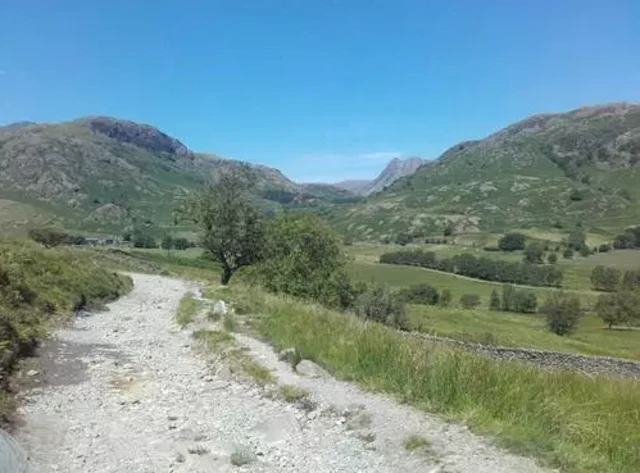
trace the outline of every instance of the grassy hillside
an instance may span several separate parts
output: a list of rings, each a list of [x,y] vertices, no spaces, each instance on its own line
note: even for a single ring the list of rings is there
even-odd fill
[[[131,288],[131,280],[104,269],[103,265],[88,252],[62,248],[54,249],[45,249],[34,243],[17,241],[1,240],[0,245],[0,376],[0,423],[6,420],[12,406],[11,398],[6,390],[6,374],[20,356],[28,355],[55,322],[69,315],[72,311],[85,307],[98,306],[121,295]]]
[[[506,128],[482,140],[459,144],[447,151],[437,160],[424,166],[411,176],[399,180],[385,190],[350,208],[340,209],[329,214],[335,227],[357,239],[377,239],[403,232],[422,234],[439,233],[448,225],[453,225],[457,231],[504,230],[516,227],[537,227],[545,229],[572,225],[580,221],[590,228],[607,232],[635,223],[640,212],[640,105],[613,104],[575,110],[569,113],[534,116]]]
[[[179,141],[150,126],[106,117],[93,117],[60,124],[25,124],[0,128],[0,220],[5,231],[22,227],[31,223],[56,225],[92,231],[121,230],[124,226],[150,221],[161,225],[171,223],[175,199],[185,191],[201,185],[220,170],[241,166],[241,162],[191,151]],[[282,206],[307,207],[354,200],[355,194],[332,186],[301,186],[289,180],[277,170],[262,165],[251,165],[256,196],[265,206],[277,208]]]

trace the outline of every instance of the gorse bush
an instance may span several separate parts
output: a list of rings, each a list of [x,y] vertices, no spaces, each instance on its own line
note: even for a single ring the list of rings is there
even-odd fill
[[[504,261],[486,257],[477,257],[469,253],[460,254],[450,258],[444,258],[438,259],[434,252],[426,252],[419,250],[401,250],[381,255],[379,261],[385,264],[401,264],[418,266],[490,281],[515,283],[536,286],[544,286],[561,287],[564,272],[559,268],[554,266],[544,266],[535,264]]]

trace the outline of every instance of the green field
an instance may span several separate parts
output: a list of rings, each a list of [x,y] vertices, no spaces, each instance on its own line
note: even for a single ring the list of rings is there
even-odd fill
[[[550,332],[547,328],[543,317],[536,314],[518,314],[485,310],[467,310],[434,306],[414,305],[409,309],[413,328],[424,333],[467,341],[493,344],[503,346],[514,346],[541,349],[562,352],[604,356],[612,356],[640,360],[640,330],[635,329],[623,330],[610,330],[605,328],[601,320],[592,314],[585,315],[581,320],[577,332],[570,336],[560,337]]]

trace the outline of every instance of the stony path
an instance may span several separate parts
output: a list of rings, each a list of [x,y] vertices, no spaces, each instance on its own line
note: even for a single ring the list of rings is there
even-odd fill
[[[16,436],[30,455],[31,473],[151,473],[174,472],[206,473],[230,471],[312,473],[401,472],[454,473],[541,473],[545,471],[530,460],[507,454],[458,426],[448,424],[378,395],[368,394],[351,385],[328,378],[302,377],[278,360],[269,346],[240,335],[237,340],[249,347],[253,356],[272,370],[281,383],[300,385],[311,391],[317,408],[310,410],[265,395],[264,389],[237,380],[225,370],[218,370],[195,348],[189,331],[178,329],[173,318],[181,297],[190,287],[182,281],[154,276],[134,275],[135,288],[129,295],[109,305],[108,311],[77,319],[72,327],[58,332],[42,351],[42,385],[26,392],[21,412],[24,423]],[[432,446],[410,454],[402,442],[412,433],[427,436]],[[239,458],[251,461],[243,466],[235,466]]]

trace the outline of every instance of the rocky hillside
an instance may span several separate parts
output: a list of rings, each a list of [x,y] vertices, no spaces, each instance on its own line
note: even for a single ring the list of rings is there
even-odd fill
[[[422,167],[412,175],[399,180],[383,191],[348,209],[341,209],[330,215],[338,229],[357,238],[376,239],[406,231],[417,235],[438,233],[446,226],[452,224],[460,231],[499,230],[526,226],[565,227],[581,222],[605,231],[637,222],[640,211],[640,105],[621,103],[582,108],[566,113],[537,115],[514,124],[482,140],[461,143],[448,150],[438,159]]]
[[[61,124],[18,123],[0,128],[0,221],[5,229],[35,222],[39,224],[56,224],[98,231],[104,229],[120,227],[137,219],[163,223],[170,222],[175,198],[185,190],[200,185],[213,174],[224,168],[239,166],[240,162],[191,151],[183,143],[151,126],[107,117],[89,117]],[[330,186],[308,186],[295,184],[277,170],[262,165],[252,165],[255,172],[257,196],[268,206],[315,206],[333,202],[342,202],[354,197],[352,193]]]
[[[418,157],[411,157],[406,159],[398,158],[393,158],[376,178],[372,181],[362,180],[350,180],[339,182],[335,186],[349,191],[359,195],[365,196],[380,192],[402,177],[409,176],[416,172],[418,168],[428,161]]]

